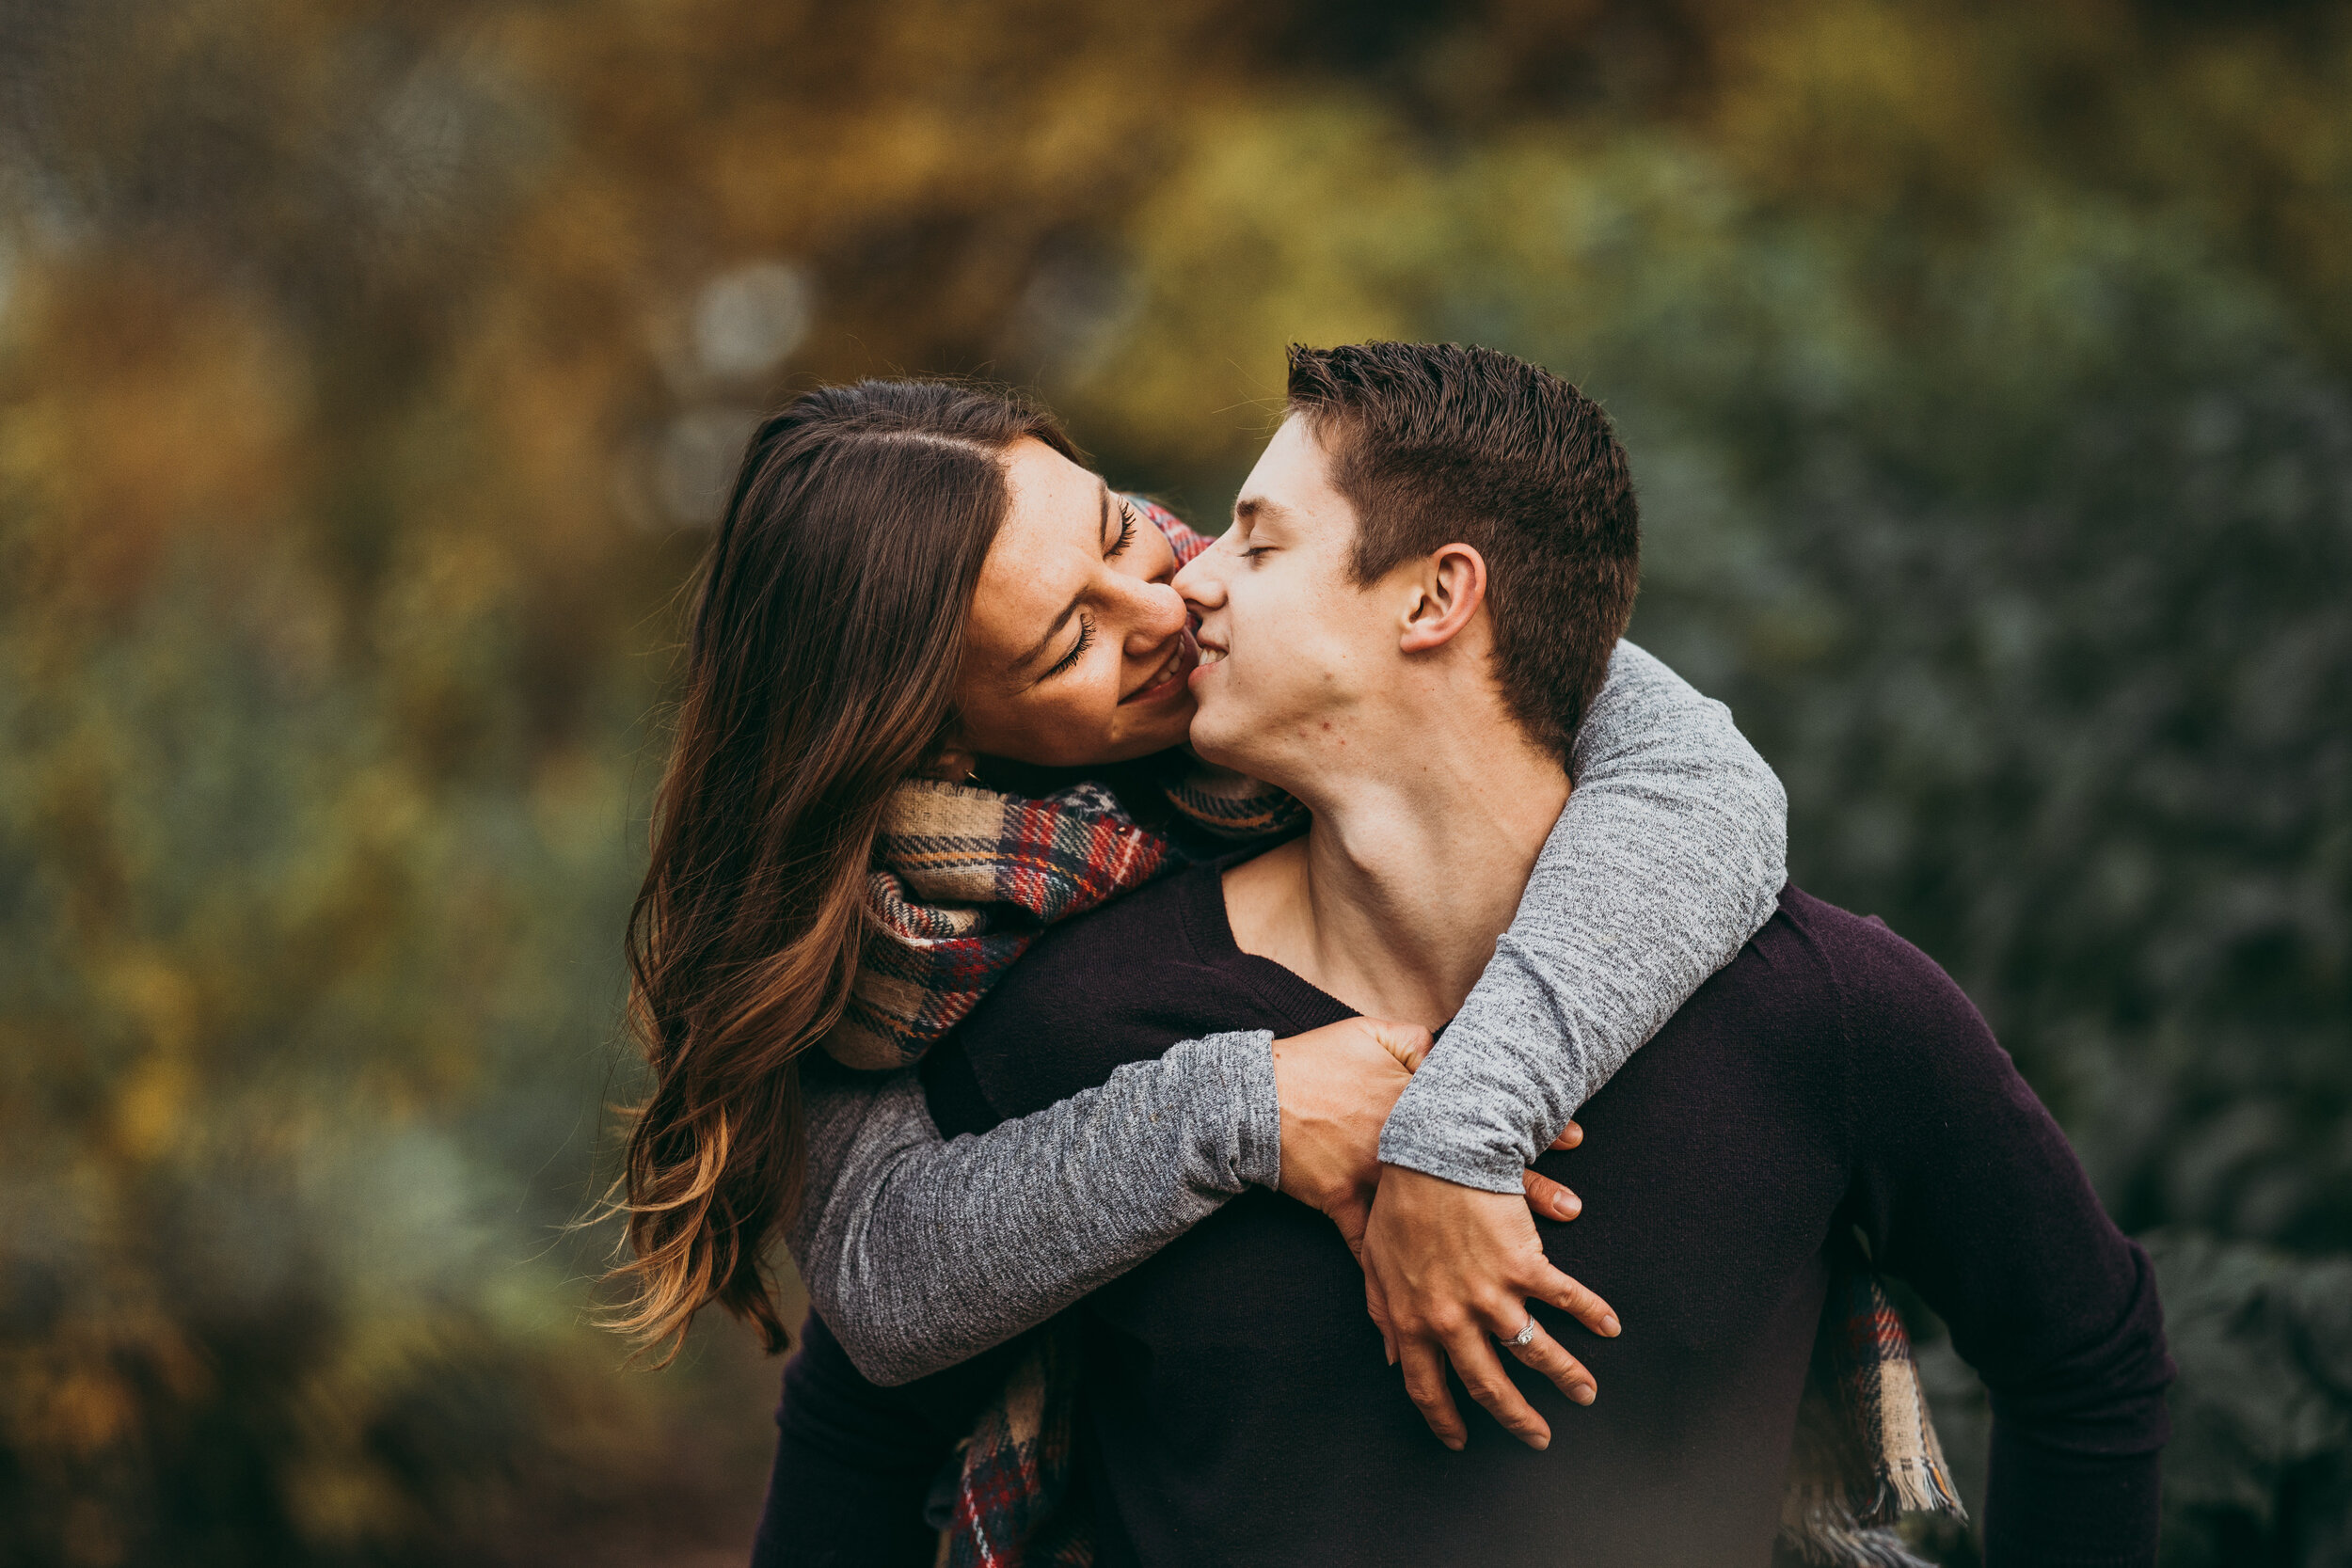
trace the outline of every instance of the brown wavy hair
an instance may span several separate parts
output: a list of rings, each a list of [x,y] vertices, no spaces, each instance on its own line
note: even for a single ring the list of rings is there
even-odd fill
[[[655,802],[650,863],[628,924],[628,1027],[652,1069],[651,1094],[632,1110],[614,1207],[626,1212],[626,1251],[613,1275],[628,1295],[607,1323],[669,1361],[698,1311],[712,1303],[755,1325],[771,1354],[790,1342],[775,1306],[766,1255],[802,1199],[803,1154],[797,1058],[840,1020],[871,924],[866,887],[871,847],[889,791],[935,754],[949,733],[968,614],[983,562],[1010,507],[1003,454],[1025,437],[1076,455],[1050,415],[1001,392],[930,381],[868,381],[811,391],[766,420],[755,434],[699,578],[671,756]]]

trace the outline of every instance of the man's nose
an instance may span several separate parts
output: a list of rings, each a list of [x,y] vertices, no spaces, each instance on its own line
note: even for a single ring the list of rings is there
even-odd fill
[[[1174,589],[1194,613],[1221,606],[1224,593],[1220,573],[1213,563],[1219,551],[1214,546],[1200,554],[1179,570],[1173,580]]]

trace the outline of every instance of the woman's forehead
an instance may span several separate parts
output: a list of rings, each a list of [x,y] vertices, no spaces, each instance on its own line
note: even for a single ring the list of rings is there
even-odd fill
[[[1101,479],[1037,440],[1023,440],[1007,453],[1006,466],[1011,505],[983,566],[970,630],[972,642],[994,655],[1006,656],[1027,650],[1041,631],[1085,589],[1102,564],[1104,492]]]
[[[1007,449],[1003,460],[1011,503],[1011,522],[1026,522],[1033,526],[1055,517],[1066,525],[1081,511],[1099,519],[1100,477],[1038,439],[1026,436]]]

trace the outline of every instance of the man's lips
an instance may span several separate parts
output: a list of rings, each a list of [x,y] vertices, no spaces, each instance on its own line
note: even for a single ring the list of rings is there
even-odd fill
[[[1120,700],[1120,705],[1155,701],[1184,689],[1191,673],[1200,658],[1200,652],[1188,628],[1180,634],[1165,662],[1142,685]]]
[[[1225,658],[1228,650],[1222,646],[1203,641],[1199,644],[1199,656],[1196,665],[1187,677],[1188,683],[1197,683],[1198,678]]]

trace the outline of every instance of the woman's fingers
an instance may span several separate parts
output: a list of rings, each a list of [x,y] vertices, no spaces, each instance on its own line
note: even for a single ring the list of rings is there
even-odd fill
[[[1571,1190],[1531,1170],[1523,1174],[1523,1183],[1530,1208],[1540,1217],[1564,1221],[1575,1218],[1581,1212],[1581,1202]]]
[[[1366,1018],[1361,1022],[1370,1028],[1375,1037],[1408,1072],[1416,1071],[1425,1059],[1434,1039],[1429,1030],[1420,1025],[1391,1021]]]
[[[1458,1451],[1466,1445],[1467,1430],[1448,1390],[1443,1361],[1427,1341],[1407,1337],[1399,1345],[1406,1391],[1435,1435],[1447,1449]]]
[[[1500,1359],[1494,1342],[1486,1333],[1471,1329],[1446,1342],[1454,1370],[1473,1399],[1519,1441],[1539,1450],[1548,1447],[1551,1431],[1510,1379]]]
[[[1591,1405],[1597,1395],[1597,1382],[1586,1369],[1538,1324],[1532,1339],[1525,1346],[1506,1346],[1518,1359],[1548,1379],[1567,1398],[1581,1405]]]
[[[1549,1147],[1554,1150],[1563,1150],[1575,1148],[1581,1145],[1583,1136],[1582,1128],[1572,1118],[1560,1134]]]
[[[1392,1326],[1384,1289],[1375,1271],[1364,1268],[1367,1309],[1381,1336],[1388,1365],[1393,1367],[1398,1364],[1399,1354],[1397,1337]],[[1353,1247],[1360,1266],[1363,1261],[1360,1238]]]
[[[1527,1287],[1529,1294],[1566,1312],[1597,1335],[1612,1338],[1620,1333],[1620,1323],[1613,1311],[1594,1292],[1547,1261],[1539,1265],[1539,1272]]]

